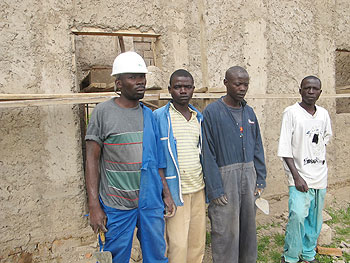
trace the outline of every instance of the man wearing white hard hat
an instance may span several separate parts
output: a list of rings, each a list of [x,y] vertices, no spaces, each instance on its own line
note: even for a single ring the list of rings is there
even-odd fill
[[[100,231],[105,232],[106,241],[104,245],[104,251],[111,251],[113,258],[113,262],[128,263],[130,258],[134,230],[137,226],[137,236],[140,241],[144,263],[158,263],[169,262],[165,256],[164,223],[164,211],[168,211],[165,216],[172,216],[175,212],[175,206],[165,180],[163,170],[166,166],[159,136],[158,127],[151,110],[138,101],[144,97],[146,81],[145,73],[148,73],[145,63],[141,56],[134,52],[126,52],[117,56],[113,64],[112,75],[116,77],[115,85],[117,89],[121,91],[120,97],[113,98],[105,102],[98,104],[92,113],[85,138],[86,142],[86,184],[88,196],[88,204],[90,216],[90,224],[95,233]]]

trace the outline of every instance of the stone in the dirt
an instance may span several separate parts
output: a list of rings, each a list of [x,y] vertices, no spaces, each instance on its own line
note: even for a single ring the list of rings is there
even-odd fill
[[[321,245],[330,245],[332,241],[332,229],[326,224],[322,224],[322,227],[320,235],[318,239],[318,244]]]
[[[323,222],[326,222],[331,220],[332,218],[327,212],[323,210],[322,212]]]

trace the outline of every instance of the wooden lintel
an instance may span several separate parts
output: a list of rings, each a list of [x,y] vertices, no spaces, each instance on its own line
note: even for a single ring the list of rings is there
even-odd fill
[[[144,32],[124,31],[107,32],[103,31],[91,31],[93,30],[82,31],[72,30],[71,32],[75,35],[86,35],[105,36],[123,36],[142,37],[150,37],[157,38],[161,36],[162,35],[158,34],[150,32]]]

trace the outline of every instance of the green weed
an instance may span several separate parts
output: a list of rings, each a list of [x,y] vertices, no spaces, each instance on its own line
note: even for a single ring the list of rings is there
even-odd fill
[[[280,234],[273,230],[281,227],[281,223],[273,223],[271,224],[261,225],[257,227],[258,239],[258,256],[257,263],[279,263],[283,252],[284,238],[284,234]],[[329,208],[325,211],[333,218],[326,223],[332,227],[334,235],[333,234],[332,244],[326,247],[339,247],[340,243],[344,241],[348,243],[350,242],[350,206],[345,209],[341,209]],[[323,263],[331,263],[334,261],[334,257],[326,255],[321,255],[317,254],[316,259]],[[343,253],[343,256],[338,258],[338,260],[342,260],[345,262],[350,262],[350,254],[346,253]],[[266,230],[270,230],[271,234],[266,234]],[[264,235],[258,233],[264,233]]]
[[[211,235],[209,231],[207,231],[206,234],[206,245],[212,244],[211,243]]]

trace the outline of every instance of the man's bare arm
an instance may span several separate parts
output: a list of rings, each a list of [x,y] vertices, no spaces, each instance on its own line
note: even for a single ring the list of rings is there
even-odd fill
[[[307,192],[309,188],[308,187],[307,183],[305,181],[300,175],[295,165],[294,160],[293,158],[287,157],[283,157],[283,158],[291,172],[293,177],[295,186],[297,190],[303,192]]]
[[[106,222],[106,216],[104,212],[101,207],[99,200],[99,185],[100,181],[99,164],[100,155],[101,149],[98,143],[94,141],[86,141],[86,174],[85,178],[86,182],[86,186],[88,197],[88,203],[89,213],[90,225],[95,233],[96,233],[100,230],[106,233],[107,229],[105,228]]]

